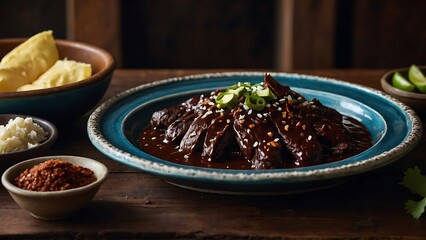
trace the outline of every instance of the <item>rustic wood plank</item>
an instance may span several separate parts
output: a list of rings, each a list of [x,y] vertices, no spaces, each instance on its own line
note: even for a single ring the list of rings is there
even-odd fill
[[[14,38],[18,37],[27,38],[39,32],[47,30],[53,30],[56,38],[65,38],[65,1],[49,0],[27,1],[3,0],[0,3],[0,14],[1,18],[0,25],[0,38]]]
[[[334,65],[335,26],[336,14],[336,0],[325,0],[321,1],[313,0],[306,0],[304,1],[295,1],[294,9],[293,30],[293,68],[298,69],[311,69],[332,68]]]
[[[358,1],[354,1],[355,6],[354,23],[353,62],[353,68],[385,68],[409,66],[412,64],[426,64],[426,48],[423,46],[426,41],[426,35],[424,29],[426,6],[425,2],[421,0],[404,1],[404,0],[393,1],[379,0],[362,0]]]
[[[276,46],[276,56],[275,67],[280,70],[287,71],[291,70],[293,67],[293,36],[294,28],[293,30],[294,21],[293,23],[294,15],[294,0],[282,0],[277,2],[277,14],[276,39],[277,37]]]
[[[118,66],[121,66],[122,57],[121,48],[121,8],[120,1],[116,0],[93,0],[89,1],[81,0],[67,0],[66,4],[67,18],[67,38],[72,40],[81,41],[101,47],[110,52],[115,58]]]

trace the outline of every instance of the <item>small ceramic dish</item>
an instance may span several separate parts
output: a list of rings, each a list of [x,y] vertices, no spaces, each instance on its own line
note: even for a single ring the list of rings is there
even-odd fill
[[[73,215],[93,198],[102,184],[106,179],[108,175],[108,170],[105,165],[92,159],[76,156],[45,156],[43,157],[35,158],[21,162],[7,169],[2,176],[1,180],[3,185],[8,191],[17,204],[30,213],[35,218],[47,220],[54,220],[66,218]],[[45,192],[34,191],[21,189],[13,184],[13,180],[28,168],[51,159],[57,159],[69,162],[89,169],[93,171],[97,179],[96,181],[81,187],[65,190]]]
[[[392,70],[386,73],[381,79],[381,86],[385,92],[403,102],[414,109],[415,111],[422,112],[426,112],[426,93],[414,92],[409,92],[401,90],[392,86],[392,78],[395,72],[399,71],[398,72],[407,78],[409,67],[401,68]],[[419,66],[419,68],[422,72],[426,74],[426,66]]]
[[[39,116],[54,122],[68,122],[82,116],[95,106],[102,97],[109,86],[115,66],[115,61],[112,55],[106,51],[97,47],[83,43],[67,40],[60,40],[55,40],[59,55],[59,59],[68,59],[91,64],[92,68],[92,76],[84,80],[62,86],[45,89],[17,92],[0,92],[0,114],[11,113],[15,113]],[[0,59],[9,52],[27,39],[0,39]]]
[[[37,117],[25,115],[9,114],[0,114],[0,125],[6,125],[11,119],[15,119],[16,117],[20,117],[24,118],[28,117],[32,118],[34,123],[38,124],[46,133],[47,131],[46,139],[38,145],[28,149],[11,152],[0,154],[0,173],[3,173],[4,170],[17,163],[26,159],[32,158],[44,155],[48,152],[56,141],[58,137],[58,131],[54,124],[44,119]]]

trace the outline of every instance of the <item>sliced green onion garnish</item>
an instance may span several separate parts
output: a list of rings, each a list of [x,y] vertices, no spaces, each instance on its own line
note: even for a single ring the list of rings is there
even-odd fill
[[[242,87],[239,87],[235,89],[227,89],[226,92],[235,94],[238,97],[242,96],[245,92],[246,90],[244,86],[240,86]]]
[[[264,98],[254,95],[246,95],[245,100],[245,104],[250,108],[258,111],[262,111],[266,105],[266,102]]]
[[[238,101],[238,99],[236,95],[232,93],[222,92],[220,93],[219,93],[215,100],[216,103],[218,108],[227,108],[231,109],[235,107],[237,105]]]
[[[268,101],[278,98],[277,97],[269,88],[265,88],[261,90],[258,90],[255,92],[257,96],[264,98],[267,102]]]
[[[270,89],[261,83],[252,84],[248,82],[239,82],[231,86],[224,91],[218,94],[215,101],[218,108],[227,108],[232,109],[241,101],[243,96],[246,106],[254,110],[262,111],[266,105],[267,102],[271,100],[278,98]]]

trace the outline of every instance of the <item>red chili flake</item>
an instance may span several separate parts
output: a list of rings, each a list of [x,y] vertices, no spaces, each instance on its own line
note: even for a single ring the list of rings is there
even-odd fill
[[[52,159],[36,165],[31,168],[27,169],[14,179],[14,182],[17,187],[27,190],[36,191],[56,191],[76,188],[87,185],[93,182],[97,179],[92,170],[57,159]]]

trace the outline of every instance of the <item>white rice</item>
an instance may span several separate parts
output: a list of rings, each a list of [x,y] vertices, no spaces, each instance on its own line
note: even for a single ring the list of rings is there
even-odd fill
[[[46,139],[48,133],[44,131],[44,129],[37,124],[33,122],[33,119],[29,117],[25,118],[19,117],[14,118],[16,119],[10,119],[7,125],[0,125],[0,154],[23,150],[31,148],[36,146],[40,143]]]

